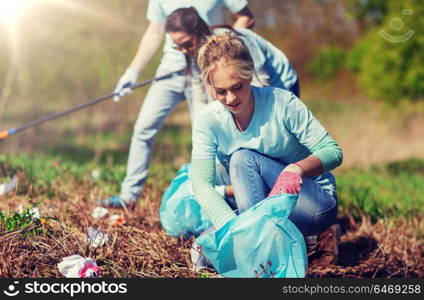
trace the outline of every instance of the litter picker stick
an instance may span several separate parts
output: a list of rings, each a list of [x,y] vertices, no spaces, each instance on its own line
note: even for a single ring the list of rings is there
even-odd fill
[[[0,131],[0,141],[4,140],[9,136],[13,135],[26,129],[32,127],[37,126],[45,122],[56,119],[74,112],[87,107],[94,105],[100,102],[114,97],[118,93],[111,93],[88,101],[80,104],[76,106],[60,112],[53,113],[44,117],[25,124],[19,127],[6,130]],[[173,75],[182,71],[183,70],[178,70],[158,77],[149,79],[142,82],[133,84],[131,87],[132,89],[136,89],[147,85],[154,81],[155,81],[167,78]]]

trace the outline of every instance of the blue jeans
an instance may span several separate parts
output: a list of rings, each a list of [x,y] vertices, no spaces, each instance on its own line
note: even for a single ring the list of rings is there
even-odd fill
[[[187,87],[184,74],[182,72],[170,77],[154,82],[149,89],[145,98],[134,127],[129,152],[126,175],[121,185],[121,197],[126,200],[134,202],[141,192],[144,183],[147,177],[147,173],[152,154],[153,140],[155,136],[162,126],[167,117],[179,103],[186,99],[190,99],[190,91]],[[156,76],[164,75],[173,71],[159,66]]]
[[[244,211],[266,198],[271,190],[278,176],[287,164],[279,160],[273,159],[254,151],[245,149],[240,149],[231,156],[228,173],[223,166],[217,169],[217,182],[223,182],[226,184],[232,184],[235,198],[235,204],[239,213]],[[303,178],[303,182],[297,203],[289,218],[298,228],[304,236],[318,235],[324,231],[330,226],[336,222],[337,210],[337,201],[336,197],[331,195],[311,178]]]

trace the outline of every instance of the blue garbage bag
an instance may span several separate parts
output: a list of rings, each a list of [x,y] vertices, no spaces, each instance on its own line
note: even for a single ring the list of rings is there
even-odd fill
[[[203,211],[194,197],[191,185],[191,181],[189,175],[189,164],[184,164],[178,172],[176,177],[172,180],[170,186],[165,192],[162,198],[159,215],[160,215],[160,222],[166,233],[174,237],[178,237],[183,236],[187,238],[194,236],[196,237],[212,225],[212,223]]]
[[[307,255],[304,237],[298,229],[288,218],[297,201],[297,195],[283,194],[265,199],[228,222],[221,229],[202,234],[196,240],[201,252],[212,265],[216,271],[225,277],[270,278],[304,278],[307,267]]]

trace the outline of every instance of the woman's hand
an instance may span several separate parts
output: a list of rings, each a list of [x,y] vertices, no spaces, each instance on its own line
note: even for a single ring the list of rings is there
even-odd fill
[[[290,164],[281,172],[276,181],[271,191],[267,197],[271,197],[279,195],[285,193],[293,194],[297,194],[300,192],[302,181],[302,177],[304,172],[302,168],[295,164]]]
[[[119,102],[121,97],[125,96],[131,93],[133,91],[132,90],[131,86],[136,83],[137,79],[139,75],[139,72],[133,70],[129,68],[128,68],[124,74],[121,77],[114,91],[114,95],[113,99],[115,102]]]

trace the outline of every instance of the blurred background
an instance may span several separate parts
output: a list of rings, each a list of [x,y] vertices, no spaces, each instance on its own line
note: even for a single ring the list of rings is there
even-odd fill
[[[345,201],[363,202],[366,197],[376,197],[375,211],[378,216],[381,197],[391,198],[395,195],[410,195],[408,210],[412,211],[424,202],[422,190],[416,191],[422,184],[424,149],[424,38],[423,0],[250,0],[249,5],[256,18],[256,31],[282,49],[297,69],[301,84],[301,98],[340,144],[345,152],[344,164],[335,172],[339,174],[341,194],[345,193]],[[146,28],[146,0],[0,0],[0,129],[7,129],[111,92],[135,53],[141,36]],[[25,154],[40,160],[53,158],[82,166],[88,164],[92,168],[103,166],[115,181],[116,190],[124,174],[132,128],[147,88],[143,88],[124,98],[117,104],[111,100],[11,137],[0,144],[0,152],[10,160],[16,155]],[[189,117],[186,104],[182,104],[171,116],[157,138],[151,171],[153,175],[161,169],[176,171],[181,164],[190,161],[191,142]],[[390,190],[403,170],[410,172],[404,181],[412,185],[407,193],[404,189]],[[162,54],[158,53],[142,74],[141,79],[151,78]],[[176,173],[166,172],[165,179],[169,181]],[[371,180],[377,180],[380,185],[376,189]]]

